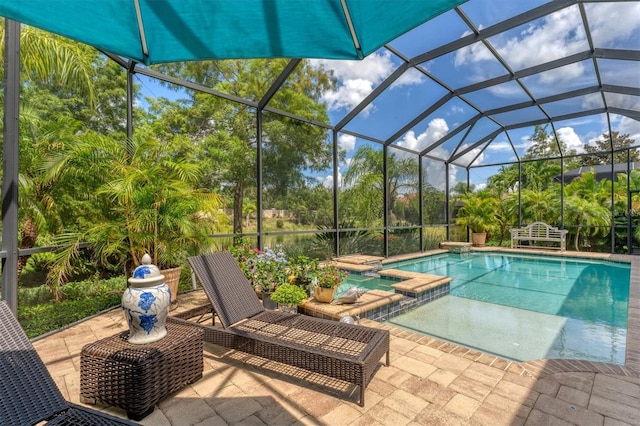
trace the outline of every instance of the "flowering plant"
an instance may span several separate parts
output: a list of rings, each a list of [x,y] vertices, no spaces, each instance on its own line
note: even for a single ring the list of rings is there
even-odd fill
[[[313,280],[318,287],[327,288],[337,288],[348,274],[348,273],[339,269],[335,263],[328,263],[319,268]]]
[[[269,248],[257,255],[253,263],[252,274],[252,282],[255,289],[265,292],[272,292],[280,285],[286,283],[289,274],[288,269],[289,262],[281,246],[276,246],[276,250]]]
[[[288,282],[296,285],[306,290],[310,290],[313,286],[311,282],[312,278],[317,275],[317,272],[319,267],[317,259],[313,259],[303,255],[299,255],[289,259],[289,270],[290,274],[288,278]]]
[[[253,281],[254,275],[254,268],[256,259],[261,252],[258,248],[254,248],[248,243],[243,242],[236,246],[229,247],[228,250],[234,258],[242,270],[245,276],[248,280]]]
[[[337,288],[348,274],[338,268],[334,262],[319,264],[318,260],[301,255],[288,258],[285,253],[283,247],[278,245],[273,249],[267,248],[263,251],[253,247],[246,242],[228,249],[234,257],[246,276],[256,290],[263,292],[273,292],[281,285],[287,283],[296,285],[306,290],[310,290],[316,285],[326,288]]]

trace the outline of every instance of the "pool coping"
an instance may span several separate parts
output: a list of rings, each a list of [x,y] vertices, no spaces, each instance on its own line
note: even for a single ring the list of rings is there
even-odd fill
[[[486,247],[472,247],[470,251],[487,252],[498,252],[514,254],[546,255],[550,256],[583,259],[604,260],[630,264],[631,268],[630,285],[628,309],[625,363],[621,365],[595,362],[583,360],[549,359],[518,362],[536,377],[543,371],[568,371],[579,367],[581,371],[607,372],[628,375],[620,372],[618,367],[628,368],[640,373],[640,257],[631,255],[604,253],[549,250],[535,249],[514,249],[502,247],[484,246]],[[394,256],[380,260],[381,265],[428,256],[448,253],[448,250],[436,249],[422,252],[418,252]]]

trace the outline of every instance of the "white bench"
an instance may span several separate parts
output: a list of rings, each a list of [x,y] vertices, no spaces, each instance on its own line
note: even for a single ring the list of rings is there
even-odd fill
[[[558,249],[562,251],[566,250],[566,236],[568,232],[567,230],[561,230],[555,227],[553,227],[543,222],[536,222],[522,228],[514,229],[510,229],[511,237],[511,248],[517,248],[532,247],[532,245],[526,245],[520,244],[525,241],[534,242],[542,242],[543,244],[537,245],[534,247],[541,247],[552,249]],[[543,243],[555,243],[556,241],[560,245],[546,244]]]

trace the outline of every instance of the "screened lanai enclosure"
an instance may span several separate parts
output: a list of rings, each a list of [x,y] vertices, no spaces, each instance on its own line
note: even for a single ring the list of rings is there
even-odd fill
[[[375,2],[374,16],[406,26],[400,32],[374,21],[366,31],[347,24],[353,39],[380,31],[379,47],[357,51],[352,60],[330,53],[300,55],[300,39],[281,31],[279,58],[247,53],[262,29],[245,28],[241,11],[227,25],[243,26],[247,39],[240,33],[227,36],[244,48],[229,60],[155,59],[153,47],[139,57],[110,49],[107,24],[86,39],[57,13],[50,22],[15,1],[0,7],[0,15],[23,22],[19,27],[11,20],[4,24],[5,47],[19,36],[21,71],[15,64],[15,49],[5,53],[5,98],[3,222],[3,283],[16,276],[7,271],[31,254],[30,262],[45,263],[54,255],[46,251],[70,241],[64,237],[99,223],[109,223],[118,212],[104,210],[120,201],[112,182],[125,185],[126,165],[142,170],[149,163],[198,164],[191,183],[217,201],[214,235],[218,248],[227,248],[241,239],[252,247],[280,247],[320,259],[355,253],[389,256],[437,248],[441,241],[469,241],[470,229],[458,218],[464,205],[488,205],[489,245],[509,245],[509,229],[540,221],[568,230],[568,250],[637,254],[640,249],[640,35],[640,1],[472,1],[439,3],[428,19],[394,19],[410,9],[385,10],[390,3]],[[85,71],[43,78],[39,73],[52,65],[42,57],[53,45],[58,58],[89,61]],[[186,52],[211,51],[181,19],[172,34]],[[320,19],[306,27],[291,20],[278,21],[281,26],[294,25],[305,40],[329,38],[332,28]],[[96,165],[80,148],[90,144],[104,148],[103,165]],[[19,137],[10,117],[17,117],[18,95],[11,87],[20,87]],[[134,1],[135,6],[155,5],[158,19],[167,18],[156,2]],[[154,191],[172,187],[172,175],[167,174]],[[363,2],[348,2],[352,11],[369,6]],[[147,33],[150,47],[160,33]],[[281,47],[289,40],[299,40],[294,48]],[[145,41],[142,25],[134,30]],[[267,10],[262,18],[278,19]],[[109,151],[110,143],[124,148]],[[11,205],[20,206],[13,218]],[[102,205],[92,195],[103,196]]]

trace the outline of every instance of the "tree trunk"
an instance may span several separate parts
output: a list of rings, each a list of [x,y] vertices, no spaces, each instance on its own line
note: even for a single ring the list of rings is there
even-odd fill
[[[243,208],[244,184],[241,182],[237,182],[235,187],[234,194],[233,221],[233,232],[236,236],[242,234],[243,230]]]
[[[38,227],[33,218],[29,216],[26,220],[23,226],[21,236],[20,249],[34,248],[35,243],[38,236]],[[24,255],[18,257],[17,264],[17,273],[18,281],[21,275],[21,272],[26,264],[31,255]]]

